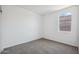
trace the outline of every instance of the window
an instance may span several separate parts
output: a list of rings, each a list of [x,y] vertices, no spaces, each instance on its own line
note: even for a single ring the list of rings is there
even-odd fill
[[[67,12],[62,12],[61,14],[60,12],[59,19],[59,31],[71,31],[71,15],[72,17],[71,13]]]

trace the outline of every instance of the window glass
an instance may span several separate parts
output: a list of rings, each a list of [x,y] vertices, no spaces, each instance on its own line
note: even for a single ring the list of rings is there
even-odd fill
[[[71,31],[71,15],[72,17],[71,13],[67,12],[61,12],[59,15],[59,31]]]

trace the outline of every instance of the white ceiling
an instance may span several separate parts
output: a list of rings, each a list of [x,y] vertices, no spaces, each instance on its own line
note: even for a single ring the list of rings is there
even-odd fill
[[[19,5],[19,7],[21,7],[31,11],[39,14],[43,14],[51,12],[65,8],[71,6],[69,5]]]

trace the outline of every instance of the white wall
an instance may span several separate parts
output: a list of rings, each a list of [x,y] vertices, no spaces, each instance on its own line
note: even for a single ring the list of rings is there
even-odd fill
[[[1,35],[1,20],[2,22],[1,17],[2,19],[1,15],[1,11],[0,14],[0,50],[1,52],[2,48],[1,42],[2,44]]]
[[[29,41],[37,39],[41,37],[41,28],[40,23],[41,25],[40,15],[38,15],[34,13],[23,8],[18,7],[14,6],[2,6],[3,13],[2,14],[3,19],[2,20],[2,44],[3,48],[9,47],[12,46],[19,44],[28,42]]]
[[[78,10],[77,8],[77,16],[78,14],[77,19],[78,17],[77,22],[77,38],[78,50],[79,53],[79,6],[77,6]]]
[[[72,13],[72,32],[58,32],[58,15],[61,10],[46,14],[42,16],[39,15],[30,11],[26,10],[26,9],[14,6],[2,6],[3,13],[2,14],[2,19],[3,17],[1,24],[2,22],[1,28],[2,26],[2,48],[5,48],[19,44],[27,42],[43,37],[48,39],[57,41],[68,44],[75,46],[77,46],[77,8],[74,6],[69,8],[63,9],[63,11],[67,11]]]
[[[44,23],[44,31],[43,29],[44,33],[44,37],[48,39],[53,40],[64,43],[75,46],[77,46],[77,7],[73,6],[68,8],[67,8],[57,11],[50,13],[49,13],[43,16],[45,17],[43,17]],[[71,12],[72,14],[72,32],[58,32],[58,16],[59,12],[61,12],[62,11]]]

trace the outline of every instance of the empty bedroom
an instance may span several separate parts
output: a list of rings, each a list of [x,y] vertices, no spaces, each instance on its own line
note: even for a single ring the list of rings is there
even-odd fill
[[[0,53],[3,54],[78,54],[79,50],[78,47],[79,49],[79,26],[77,25],[79,25],[78,21],[79,23],[79,15],[78,17],[79,13],[79,6],[77,5],[0,5]]]

